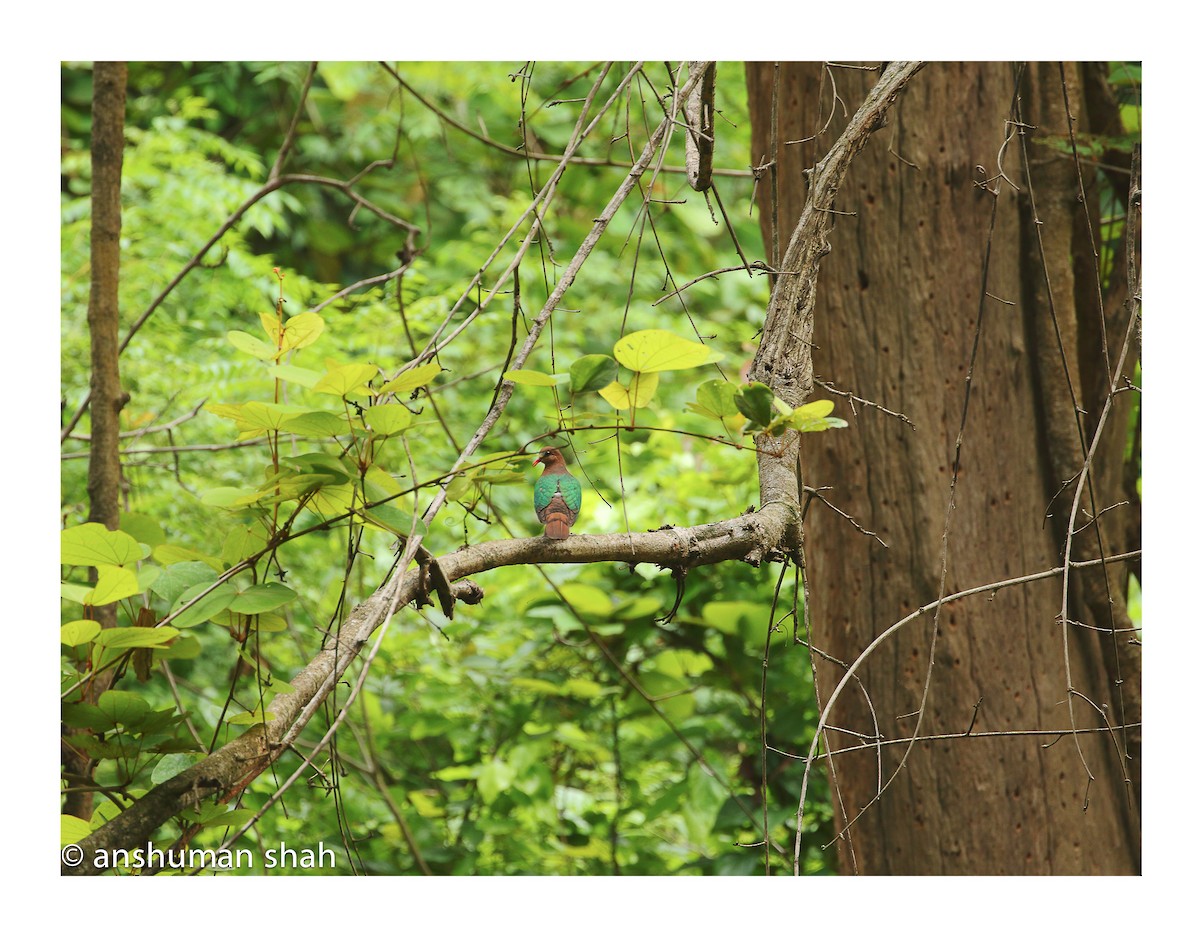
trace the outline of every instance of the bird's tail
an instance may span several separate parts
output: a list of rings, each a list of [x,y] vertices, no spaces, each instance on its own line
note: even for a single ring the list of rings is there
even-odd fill
[[[551,512],[546,516],[545,529],[545,536],[548,538],[558,540],[566,539],[569,535],[570,531],[570,521],[567,513],[563,512]]]

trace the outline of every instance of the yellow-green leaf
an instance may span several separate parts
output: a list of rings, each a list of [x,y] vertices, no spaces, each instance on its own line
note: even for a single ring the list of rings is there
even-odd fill
[[[278,344],[280,339],[281,325],[276,313],[259,312],[259,318],[265,333],[272,346],[272,353],[274,353],[274,346]]]
[[[399,433],[409,427],[412,421],[412,415],[404,406],[397,403],[389,403],[381,405],[372,406],[364,410],[363,419],[368,427],[377,434],[388,435]]]
[[[130,535],[122,531],[111,531],[99,523],[91,522],[65,529],[60,536],[61,563],[72,565],[92,566],[107,565],[129,565],[148,555],[148,548],[144,548]]]
[[[615,408],[619,410],[625,410],[631,408],[642,408],[648,405],[656,392],[659,380],[658,373],[635,374],[632,384],[627,388],[616,381],[599,391],[600,395]]]
[[[86,643],[92,640],[100,633],[101,625],[95,621],[88,618],[69,622],[60,627],[60,639],[62,644],[66,646],[75,646]]]
[[[161,648],[180,633],[174,628],[169,627],[155,628],[139,628],[125,627],[105,629],[96,638],[97,643],[107,648],[131,648],[135,647],[154,648]]]
[[[91,586],[75,583],[68,583],[64,582],[60,584],[60,597],[78,604],[84,604],[85,598],[92,590]]]
[[[178,545],[161,544],[153,549],[153,557],[159,563],[166,566],[177,563],[190,562],[203,562],[219,572],[224,565],[219,558],[204,554]]]
[[[573,582],[569,582],[560,585],[559,592],[569,605],[579,611],[594,615],[609,615],[613,610],[612,603],[607,593],[593,585]]]
[[[279,430],[289,434],[316,437],[333,437],[351,432],[352,428],[347,419],[328,411],[318,410],[303,413],[286,419],[281,424]]]
[[[228,331],[226,336],[229,342],[240,351],[262,360],[268,360],[275,356],[276,350],[273,344],[269,344],[258,338],[246,332],[238,330]]]
[[[333,365],[330,369],[314,386],[314,391],[343,397],[353,394],[365,395],[371,392],[365,387],[378,372],[378,368],[375,364],[355,363]]]
[[[408,392],[429,384],[443,371],[437,363],[430,363],[404,371],[392,380],[384,384],[380,389],[379,393]]]
[[[230,565],[241,562],[247,558],[264,550],[267,543],[267,531],[263,526],[256,524],[237,526],[230,530],[224,541],[221,553],[221,558],[224,563]]]
[[[243,430],[243,437],[249,437],[279,430],[282,424],[288,419],[304,412],[304,409],[272,403],[250,401],[242,405],[242,419],[239,425]]]
[[[60,816],[60,847],[78,843],[91,833],[91,824],[73,815],[64,814]]]
[[[324,320],[319,314],[312,312],[303,312],[289,319],[284,327],[282,343],[278,355],[302,348],[316,341],[322,333],[325,326]]]
[[[261,709],[253,712],[244,712],[233,715],[227,719],[229,724],[241,726],[251,726],[255,724],[263,723],[274,719],[274,713],[270,712],[265,712]]]
[[[133,570],[123,567],[108,565],[100,565],[96,567],[98,579],[94,589],[84,597],[84,604],[98,606],[110,603],[137,594],[139,587],[137,575]]]
[[[798,423],[805,420],[816,420],[827,416],[834,410],[834,402],[827,399],[822,399],[802,405],[796,409],[792,416],[793,423]]]
[[[554,376],[540,371],[517,369],[504,372],[503,378],[517,384],[522,385],[540,387],[554,387],[558,382]]]
[[[287,365],[276,365],[268,368],[267,372],[272,377],[297,384],[307,389],[313,389],[324,375],[318,371],[289,364]]]
[[[720,356],[706,345],[680,337],[669,331],[657,329],[650,329],[631,333],[618,341],[614,347],[614,358],[626,368],[643,373],[692,368],[717,360]]]

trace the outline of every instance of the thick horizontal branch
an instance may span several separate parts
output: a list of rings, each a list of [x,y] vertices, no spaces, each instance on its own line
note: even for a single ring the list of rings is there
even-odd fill
[[[95,875],[107,867],[101,862],[111,854],[97,852],[143,845],[161,825],[181,811],[207,800],[230,801],[277,758],[292,742],[377,629],[391,614],[429,594],[424,581],[432,570],[414,569],[404,574],[395,590],[388,583],[351,611],[338,633],[291,682],[291,690],[276,697],[267,708],[272,720],[255,727],[170,780],[156,787],[111,821],[80,842],[84,861],[75,868],[62,867],[62,874]],[[759,511],[719,522],[688,527],[667,527],[636,534],[573,535],[560,542],[541,537],[491,541],[444,555],[435,561],[455,597],[468,602],[479,601],[478,588],[464,578],[502,567],[526,564],[603,562],[652,563],[671,569],[738,559],[757,565],[777,548],[791,521],[790,507],[772,504]]]

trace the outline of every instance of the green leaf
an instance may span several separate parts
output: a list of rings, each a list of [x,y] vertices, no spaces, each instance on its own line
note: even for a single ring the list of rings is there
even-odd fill
[[[437,363],[430,363],[404,371],[392,380],[384,384],[379,390],[380,394],[400,392],[408,392],[429,384],[443,371]]]
[[[163,568],[155,564],[146,562],[142,562],[137,568],[136,575],[139,590],[146,590],[163,574]]]
[[[246,332],[238,330],[233,330],[226,333],[227,339],[236,349],[253,357],[263,360],[269,360],[275,357],[276,353],[275,347],[259,338]]]
[[[259,316],[260,322],[269,342],[274,346],[279,342],[282,329],[282,323],[276,313],[259,312]]]
[[[276,365],[267,369],[268,374],[274,378],[294,383],[308,389],[312,390],[324,375],[318,371],[289,364],[287,365]]]
[[[593,615],[604,616],[612,614],[613,608],[609,595],[605,592],[593,585],[581,583],[569,582],[560,585],[559,591],[568,604],[578,611]]]
[[[688,800],[683,803],[681,809],[687,835],[689,842],[703,846],[710,838],[718,814],[726,798],[726,789],[717,781],[697,764],[693,764],[688,771]]]
[[[209,827],[225,827],[232,828],[239,827],[254,818],[256,812],[252,809],[232,809],[221,813],[205,820],[202,826]],[[268,711],[265,716],[266,720],[272,720],[275,716]]]
[[[404,406],[397,403],[389,403],[381,405],[372,406],[364,410],[363,419],[373,432],[382,435],[389,435],[398,433],[409,427],[412,422],[412,415]]]
[[[197,761],[198,757],[181,753],[165,755],[154,767],[150,776],[151,782],[156,785],[163,783],[189,768]]]
[[[214,625],[245,631],[251,633],[284,631],[288,627],[286,619],[281,616],[265,613],[260,615],[242,616],[227,613],[223,613],[211,620]]]
[[[286,458],[285,465],[300,472],[324,473],[341,477],[343,480],[357,475],[356,470],[351,469],[345,460],[324,452],[311,452]],[[265,530],[262,536],[265,544]]]
[[[441,781],[453,781],[472,780],[478,778],[480,766],[472,766],[458,765],[443,768],[432,773],[432,777]]]
[[[635,374],[629,389],[616,381],[599,391],[601,397],[616,409],[621,410],[646,407],[656,393],[659,378],[657,373]]]
[[[336,395],[344,398],[349,395],[366,395],[371,392],[365,387],[378,372],[378,367],[373,364],[357,363],[349,363],[340,365],[334,364],[324,376],[313,387],[315,392]]]
[[[751,614],[757,609],[753,603],[742,601],[709,601],[703,605],[701,613],[703,623],[714,628],[724,634],[732,636],[738,633],[739,623],[744,616]]]
[[[824,399],[808,403],[797,408],[792,414],[793,427],[799,427],[799,423],[823,418],[829,415],[834,409],[834,402]]]
[[[797,430],[804,432],[813,432],[822,431],[835,428],[843,428],[848,427],[848,423],[843,419],[835,417],[825,417],[815,420],[807,420],[801,423]]]
[[[517,384],[538,387],[553,387],[559,383],[558,375],[553,375],[540,371],[521,369],[505,371],[503,378]]]
[[[226,585],[221,585],[209,592],[201,599],[176,616],[172,621],[173,626],[181,629],[195,626],[210,620],[225,610],[233,600],[236,594],[235,590]],[[199,583],[184,590],[174,602],[171,608],[172,614],[202,593],[211,585],[210,581]]]
[[[290,473],[284,472],[275,477],[269,479],[263,488],[274,487],[272,499],[277,502],[298,499],[306,495],[321,486],[339,482],[339,477],[329,474],[301,473]]]
[[[570,367],[570,382],[571,390],[576,393],[594,390],[598,391],[606,385],[616,380],[618,371],[618,366],[615,360],[607,355],[591,354],[578,358]]]
[[[138,694],[119,690],[110,689],[101,694],[97,700],[96,707],[111,722],[129,727],[136,725],[150,712],[150,704]]]
[[[172,641],[161,657],[166,660],[191,660],[199,656],[201,649],[200,641],[194,636],[182,634]]]
[[[60,814],[60,846],[64,847],[70,844],[77,844],[92,833],[91,824],[75,816],[67,814]]]
[[[378,502],[398,495],[404,492],[405,488],[389,473],[376,465],[372,465],[364,475],[366,495],[369,502]],[[403,504],[397,501],[397,505]]]
[[[434,797],[438,794],[431,790],[428,794],[424,791],[411,790],[407,794],[407,798],[413,807],[422,818],[439,818],[445,816],[445,810],[437,804]]]
[[[644,373],[693,368],[717,360],[721,356],[706,345],[685,339],[669,331],[658,329],[650,329],[631,333],[618,341],[613,352],[615,359],[628,369]]]
[[[271,712],[260,709],[253,712],[244,712],[236,714],[228,718],[227,722],[232,725],[245,726],[250,726],[272,720],[276,716]]]
[[[660,672],[683,679],[697,677],[713,668],[713,660],[708,654],[676,649],[661,650],[650,660],[646,661],[646,665]]]
[[[243,429],[242,438],[250,437],[280,430],[284,422],[305,410],[299,408],[273,403],[250,401],[242,405],[239,427]]]
[[[245,440],[279,430],[281,424],[289,417],[308,411],[302,407],[252,401],[238,404],[225,404],[215,403],[205,407],[211,413],[234,421],[239,431],[239,439]]]
[[[278,356],[293,350],[297,350],[315,342],[320,336],[325,326],[324,320],[319,314],[309,311],[298,314],[287,320],[283,330],[283,337]]]
[[[78,604],[84,604],[86,596],[91,593],[92,587],[83,584],[62,582],[60,585],[60,597]]]
[[[66,646],[77,646],[93,640],[100,633],[101,625],[92,619],[82,619],[69,622],[60,627],[60,639],[62,644]]]
[[[137,541],[152,548],[165,543],[166,537],[157,520],[147,515],[135,512],[123,512],[120,516],[120,529],[131,536]]]
[[[168,568],[179,564],[192,563],[206,565],[214,570],[219,570],[223,567],[220,559],[191,549],[175,545],[161,544],[153,549],[153,558],[159,563]],[[159,580],[156,580],[154,586],[156,592],[158,590]]]
[[[283,584],[273,583],[258,584],[236,593],[228,608],[232,613],[245,615],[257,614],[278,608],[294,600],[297,596],[296,592]]]
[[[760,428],[765,428],[769,426],[773,418],[773,395],[771,390],[762,383],[752,383],[741,387],[735,397],[735,403],[738,410],[755,425]]]
[[[61,719],[65,724],[80,730],[89,729],[97,733],[101,733],[110,730],[113,726],[107,716],[94,705],[84,702],[66,702],[61,705]]]
[[[368,524],[382,529],[405,540],[415,532],[419,537],[425,533],[425,525],[421,519],[416,519],[414,524],[412,512],[399,510],[391,505],[376,505],[369,508],[365,508],[360,511],[361,516]]]
[[[715,379],[702,384],[697,388],[696,402],[687,404],[688,409],[711,419],[720,420],[736,417],[740,412],[735,400],[739,389],[735,384],[725,380]]]
[[[605,693],[605,687],[593,679],[579,678],[572,678],[566,681],[562,688],[564,695],[587,700],[596,698]]]
[[[98,579],[94,589],[84,597],[84,604],[98,606],[110,603],[137,594],[139,587],[137,574],[128,568],[108,565],[101,565],[96,567]]]
[[[523,677],[512,678],[510,683],[514,688],[541,694],[558,695],[562,693],[562,686],[549,680],[537,678]]]
[[[65,529],[60,535],[61,560],[62,564],[89,566],[112,565],[123,566],[132,564],[148,555],[148,549],[139,544],[133,537],[122,531],[110,531],[100,523],[91,522]]]
[[[109,649],[144,648],[160,649],[180,633],[174,628],[168,627],[160,628],[114,628],[102,630],[96,639],[96,643]]]
[[[258,524],[248,524],[233,528],[226,537],[221,552],[221,558],[224,563],[231,566],[242,562],[248,558],[263,551],[267,545],[268,541],[266,528]]]
[[[320,488],[309,500],[310,507],[324,518],[333,518],[346,514],[354,504],[357,498],[353,488],[349,485],[331,484]]]
[[[511,766],[499,759],[494,759],[482,765],[477,778],[477,784],[481,796],[487,804],[491,804],[502,793],[512,786],[515,776],[515,772]]]
[[[286,433],[314,437],[333,437],[350,433],[353,428],[346,418],[327,411],[319,410],[302,413],[286,419],[281,425],[279,430]]]

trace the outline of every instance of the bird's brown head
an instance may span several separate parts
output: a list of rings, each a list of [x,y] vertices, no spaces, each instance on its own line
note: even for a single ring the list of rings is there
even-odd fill
[[[561,467],[565,468],[565,460],[560,450],[555,447],[545,447],[538,454],[534,461],[534,465],[544,465],[547,473],[557,467]]]

